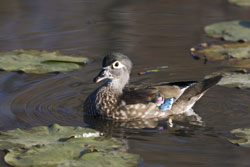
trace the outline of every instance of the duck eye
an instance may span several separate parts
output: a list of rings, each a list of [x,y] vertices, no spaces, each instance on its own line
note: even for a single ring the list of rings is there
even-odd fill
[[[118,68],[120,65],[120,63],[119,62],[115,62],[113,65],[114,68]]]

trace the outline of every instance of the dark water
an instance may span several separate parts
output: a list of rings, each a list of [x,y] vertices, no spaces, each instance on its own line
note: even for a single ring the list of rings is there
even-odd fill
[[[231,166],[235,167],[250,166],[250,153],[249,149],[238,147],[227,142],[226,137],[231,129],[241,127],[249,127],[250,91],[226,88],[218,86],[212,89],[195,105],[194,109],[204,120],[206,127],[180,126],[170,129],[159,131],[155,128],[151,128],[138,130],[134,129],[117,128],[111,125],[106,125],[84,121],[81,106],[86,96],[98,85],[92,84],[92,78],[97,74],[103,57],[107,52],[114,51],[122,52],[130,56],[134,63],[131,83],[190,80],[199,80],[209,73],[224,68],[218,63],[195,61],[189,54],[189,48],[206,41],[212,41],[203,33],[203,27],[208,24],[220,21],[237,19],[246,20],[250,18],[250,9],[240,8],[229,4],[224,0],[176,0],[129,0],[125,1],[115,0],[76,0],[72,1],[60,0],[26,0],[22,1],[14,0],[0,0],[0,51],[16,49],[36,49],[57,50],[63,53],[90,57],[91,64],[84,66],[81,70],[60,74],[49,74],[41,75],[0,71],[0,130],[14,129],[56,123],[63,125],[86,126],[104,130],[115,136],[125,137],[129,144],[129,152],[140,154],[143,160],[140,166],[147,167],[219,166]],[[168,71],[138,77],[137,73],[147,67],[153,67],[169,65]]]

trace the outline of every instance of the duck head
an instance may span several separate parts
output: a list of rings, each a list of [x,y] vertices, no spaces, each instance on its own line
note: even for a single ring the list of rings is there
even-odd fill
[[[132,67],[132,63],[130,59],[125,55],[120,53],[110,53],[104,57],[102,64],[102,68],[98,75],[94,78],[94,82],[97,83],[105,80],[109,83],[111,83],[111,86],[115,89],[122,90],[127,83],[128,83]]]

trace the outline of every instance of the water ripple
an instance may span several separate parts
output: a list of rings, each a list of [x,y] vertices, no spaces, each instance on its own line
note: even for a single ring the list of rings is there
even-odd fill
[[[34,86],[31,86],[23,91],[17,94],[12,100],[10,105],[10,109],[13,114],[20,120],[27,123],[30,126],[47,125],[53,123],[58,123],[64,125],[69,125],[80,124],[85,125],[82,120],[83,120],[82,107],[82,100],[81,95],[78,90],[81,84],[77,83],[71,84],[66,84],[73,81],[66,77],[54,77],[38,83]],[[75,86],[74,88],[66,87],[68,85],[78,85],[78,87]]]

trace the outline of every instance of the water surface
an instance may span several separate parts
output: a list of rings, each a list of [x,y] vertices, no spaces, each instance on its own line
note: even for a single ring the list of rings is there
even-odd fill
[[[118,51],[127,54],[132,60],[134,64],[131,83],[191,80],[201,80],[205,75],[223,68],[219,63],[196,61],[189,54],[189,48],[206,41],[214,41],[204,34],[203,27],[208,24],[216,22],[237,19],[245,20],[249,19],[250,9],[241,8],[229,4],[224,0],[180,0],[176,1],[170,0],[129,0],[125,1],[117,0],[76,0],[72,1],[60,0],[27,0],[23,1],[13,0],[1,0],[0,5],[0,51],[16,49],[43,49],[51,51],[57,50],[63,53],[90,57],[91,63],[85,66],[80,70],[61,74],[52,73],[40,75],[0,71],[0,130],[5,130],[57,123],[62,125],[85,126],[104,130],[111,135],[124,138],[128,143],[130,152],[140,154],[142,158],[141,166],[146,167],[221,166],[241,167],[250,165],[250,150],[230,144],[225,137],[229,135],[229,130],[240,127],[249,127],[250,91],[226,88],[218,86],[212,89],[195,105],[194,109],[204,120],[206,127],[197,127],[188,125],[165,129],[160,131],[155,128],[139,129],[127,129],[104,123],[90,122],[84,120],[82,112],[82,103],[86,97],[97,85],[92,83],[93,78],[98,72],[103,57],[107,52]],[[148,67],[164,66],[169,66],[168,71],[141,76],[136,74]]]

